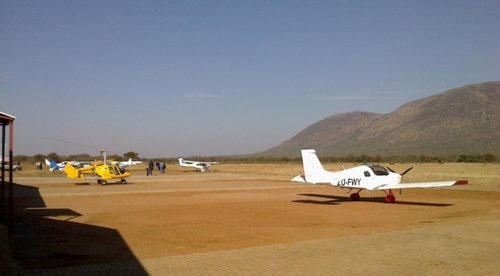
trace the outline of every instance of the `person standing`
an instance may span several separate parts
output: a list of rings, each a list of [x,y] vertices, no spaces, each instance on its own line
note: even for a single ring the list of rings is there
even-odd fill
[[[147,167],[147,175],[153,175],[154,166],[154,162],[150,160]]]

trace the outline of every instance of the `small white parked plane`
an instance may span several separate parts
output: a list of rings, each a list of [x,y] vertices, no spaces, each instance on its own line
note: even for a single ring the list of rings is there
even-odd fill
[[[48,159],[45,159],[45,162],[48,167],[49,165],[49,168],[51,172],[58,171],[63,171],[66,164],[69,163],[76,167],[80,167],[84,166],[89,162],[70,161],[65,161],[58,163],[57,162],[53,160],[49,161]]]
[[[203,172],[209,169],[212,165],[219,164],[219,162],[208,162],[196,161],[184,160],[183,158],[179,158],[178,160],[181,167],[190,167],[195,168]]]
[[[360,197],[359,193],[363,190],[382,190],[387,194],[383,202],[390,203],[395,203],[395,197],[391,190],[395,189],[443,187],[457,185],[464,185],[469,182],[465,180],[435,182],[401,183],[401,177],[413,168],[410,168],[400,174],[396,173],[392,169],[384,167],[380,165],[362,165],[336,172],[330,172],[325,170],[319,160],[314,149],[303,149],[301,152],[304,171],[304,175],[300,175],[293,178],[292,181],[306,183],[331,185],[352,190],[357,190],[357,192],[351,193],[350,196],[353,201],[358,201]]]
[[[128,161],[122,161],[118,162],[114,161],[109,162],[112,163],[116,164],[122,169],[126,168],[126,167],[135,165],[144,163],[142,162],[144,161],[133,161],[130,157]]]

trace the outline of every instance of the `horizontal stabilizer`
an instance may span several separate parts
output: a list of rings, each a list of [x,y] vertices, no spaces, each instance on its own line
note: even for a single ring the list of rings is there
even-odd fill
[[[303,175],[299,175],[291,179],[291,181],[303,183],[306,183],[305,176]]]

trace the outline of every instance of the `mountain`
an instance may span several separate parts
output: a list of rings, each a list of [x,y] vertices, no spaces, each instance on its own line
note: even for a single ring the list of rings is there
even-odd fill
[[[331,155],[338,156],[367,154],[368,155],[417,155],[426,154],[435,155],[476,154],[491,153],[500,156],[500,81],[468,85],[418,100],[410,102],[387,114],[381,114],[361,112],[344,113],[331,116],[311,125],[287,141],[258,155],[273,156],[299,156],[301,148],[314,148],[322,155]]]

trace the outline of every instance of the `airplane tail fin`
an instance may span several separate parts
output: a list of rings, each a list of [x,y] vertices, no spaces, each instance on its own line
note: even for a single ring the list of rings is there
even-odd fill
[[[83,176],[80,170],[77,169],[72,165],[69,162],[65,165],[64,170],[65,174],[66,172],[67,177],[75,179],[82,179],[83,177]]]
[[[184,164],[183,159],[184,158],[178,158],[179,164],[182,165]]]
[[[303,163],[304,175],[297,176],[292,179],[292,181],[312,183],[314,184],[319,183],[328,183],[331,181],[331,177],[332,173],[325,170],[316,154],[316,151],[313,149],[303,149],[301,151],[302,159]]]
[[[45,162],[47,166],[49,166],[50,171],[53,171],[58,169],[58,167],[56,161],[52,160],[50,161],[47,159],[45,159]]]

